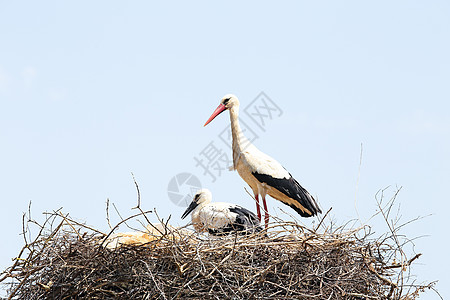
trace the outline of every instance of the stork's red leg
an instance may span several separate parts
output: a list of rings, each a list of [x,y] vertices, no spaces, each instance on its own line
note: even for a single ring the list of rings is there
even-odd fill
[[[258,194],[255,194],[256,205],[257,213],[257,215],[260,222],[261,220],[261,214],[259,202]]]
[[[265,215],[265,228],[267,229],[269,221],[269,215],[266,202],[265,195],[261,198],[263,199],[262,203],[263,202],[264,211]]]

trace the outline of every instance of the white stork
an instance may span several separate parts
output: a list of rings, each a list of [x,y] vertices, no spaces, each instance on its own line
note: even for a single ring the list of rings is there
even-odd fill
[[[267,229],[269,218],[265,197],[267,194],[292,208],[303,217],[310,217],[322,212],[321,211],[315,200],[292,176],[282,165],[272,158],[259,150],[253,145],[248,140],[241,131],[238,119],[239,107],[239,102],[237,97],[231,94],[227,94],[222,99],[219,105],[207,121],[204,126],[210,123],[214,118],[225,110],[229,110],[230,114],[232,137],[233,163],[232,170],[237,170],[239,174],[251,188],[255,197],[258,217],[261,221],[261,214],[258,195],[261,195],[263,202],[265,214],[265,225]]]
[[[181,217],[183,219],[192,212],[192,222],[196,231],[200,232],[207,231],[211,234],[216,235],[222,235],[235,232],[242,234],[258,232],[263,229],[256,215],[252,212],[240,206],[234,204],[219,202],[211,203],[212,195],[208,189],[200,189],[195,195],[191,203]]]

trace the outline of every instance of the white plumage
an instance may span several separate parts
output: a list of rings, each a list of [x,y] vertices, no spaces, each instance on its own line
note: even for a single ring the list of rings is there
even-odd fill
[[[258,217],[261,221],[261,215],[258,195],[262,196],[265,215],[265,221],[266,229],[269,219],[265,197],[267,194],[289,206],[302,216],[307,217],[313,216],[322,212],[313,197],[298,183],[284,167],[274,159],[259,150],[253,145],[248,140],[241,131],[238,119],[239,107],[239,101],[236,96],[229,94],[223,97],[219,105],[205,124],[205,126],[213,120],[218,115],[224,111],[229,109],[230,115],[232,138],[233,162],[233,167],[251,188],[255,196]]]
[[[246,233],[250,233],[257,232],[262,230],[260,223],[256,215],[250,211],[238,205],[221,202],[217,202],[211,203],[212,195],[208,189],[200,189],[195,195],[192,202],[183,214],[181,218],[183,219],[191,213],[192,223],[196,231],[200,232],[207,231],[211,234],[218,235],[226,234],[231,232]]]

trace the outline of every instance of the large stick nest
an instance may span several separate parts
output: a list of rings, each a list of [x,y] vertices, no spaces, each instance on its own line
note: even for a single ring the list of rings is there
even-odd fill
[[[184,299],[188,297],[208,299],[285,299],[290,298],[313,299],[415,299],[424,289],[433,288],[433,283],[423,285],[415,284],[410,273],[411,264],[420,254],[407,257],[403,248],[408,243],[397,234],[396,222],[388,222],[389,232],[378,237],[373,234],[367,225],[352,229],[335,226],[324,217],[315,228],[309,229],[295,222],[274,222],[266,234],[244,236],[212,237],[160,224],[146,242],[105,247],[112,236],[77,222],[59,211],[47,215],[44,224],[36,224],[40,231],[32,241],[25,240],[25,245],[12,266],[1,274],[0,282],[8,286],[8,294],[10,299],[67,299],[78,298],[101,299]],[[379,210],[387,220],[392,204],[387,206]],[[148,212],[142,212],[128,219],[146,216]],[[148,228],[155,228],[155,224],[148,224]]]

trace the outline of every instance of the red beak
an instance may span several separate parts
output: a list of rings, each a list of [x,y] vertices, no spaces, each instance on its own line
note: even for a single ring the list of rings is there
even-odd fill
[[[204,125],[205,126],[211,122],[215,117],[221,113],[226,110],[226,108],[223,104],[219,104],[219,105],[210,117],[206,122]]]

